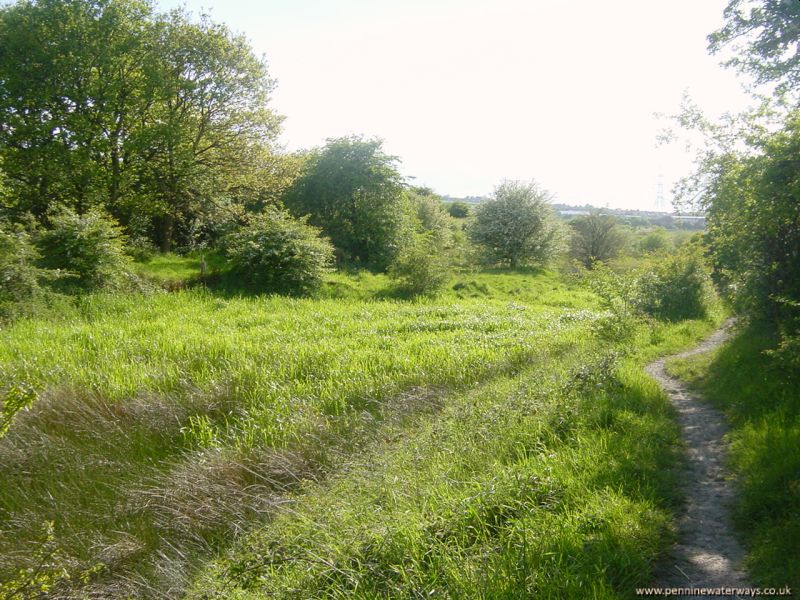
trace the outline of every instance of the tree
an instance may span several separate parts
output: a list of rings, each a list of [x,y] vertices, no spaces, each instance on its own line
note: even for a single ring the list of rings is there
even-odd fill
[[[181,10],[157,15],[150,0],[22,0],[0,9],[0,155],[13,193],[4,205],[12,216],[30,212],[44,222],[50,206],[67,206],[81,213],[99,205],[124,224],[142,216],[151,221],[148,233],[166,251],[172,244],[177,224],[185,225],[209,212],[218,203],[245,201],[263,194],[265,179],[258,174],[269,165],[280,119],[266,107],[273,84],[262,61],[256,58],[244,38],[204,18],[195,23]]]
[[[440,198],[429,188],[414,187],[407,191],[410,224],[405,241],[388,269],[389,275],[397,282],[399,291],[415,296],[424,295],[434,295],[442,288],[449,278],[449,254],[452,248],[453,233],[450,227],[451,220],[445,211]]]
[[[770,316],[780,321],[793,312],[792,306],[800,301],[800,171],[800,110],[790,116],[782,130],[765,136],[759,143],[760,153],[751,156],[730,154],[718,158],[717,163],[721,171],[712,181],[713,186],[704,197],[708,215],[708,239],[713,252],[713,263],[718,277],[734,294],[742,306]]]
[[[593,264],[598,261],[604,262],[618,256],[625,243],[625,238],[619,226],[617,219],[610,215],[603,215],[596,213],[577,217],[570,222],[572,233],[570,241],[571,255],[588,268],[592,268]]]
[[[176,221],[207,213],[220,201],[233,197],[257,196],[263,185],[258,172],[266,170],[270,157],[269,144],[279,133],[280,118],[266,108],[273,83],[267,73],[265,64],[255,56],[244,38],[233,34],[224,26],[212,23],[205,17],[198,23],[191,22],[182,11],[175,11],[157,21],[155,48],[158,59],[152,67],[152,78],[156,85],[155,101],[149,121],[131,141],[135,149],[138,180],[148,193],[147,209],[156,220],[158,241],[162,251],[170,250]],[[133,209],[141,205],[141,198],[135,198]]]
[[[23,313],[45,297],[46,289],[43,284],[58,278],[59,273],[41,268],[39,264],[40,254],[32,242],[29,232],[19,225],[12,225],[0,219],[0,319],[7,318]]]
[[[451,220],[444,208],[439,196],[427,188],[412,188],[407,191],[408,204],[412,223],[418,232],[429,236],[440,254],[450,245],[452,234],[450,226]]]
[[[381,140],[351,136],[328,140],[325,146],[311,154],[305,169],[288,190],[285,199],[286,205],[295,216],[308,215],[310,223],[322,229],[330,238],[343,258],[379,269],[386,269],[402,245],[407,226],[407,200],[403,192],[403,180],[397,169],[398,158],[383,153]]]
[[[532,182],[505,181],[497,187],[489,200],[477,206],[474,212],[474,219],[469,228],[469,238],[483,250],[488,261],[503,263],[514,268],[523,264],[543,264],[553,257],[559,246],[558,224],[554,213],[549,203],[551,196]]]
[[[703,248],[695,244],[687,244],[677,252],[664,257],[654,268],[641,274],[637,282],[637,307],[644,312],[656,317],[674,321],[688,319],[706,318],[713,293],[707,265],[703,255]]]
[[[401,292],[414,296],[436,295],[446,283],[450,277],[446,259],[439,242],[429,233],[416,233],[403,247],[389,269],[389,276],[396,281]]]
[[[724,63],[753,76],[758,84],[777,82],[779,91],[796,90],[800,83],[800,3],[792,0],[730,0],[724,11],[725,25],[708,36],[709,50],[713,55],[730,46],[738,53]]]
[[[665,234],[665,230],[661,228],[657,228],[643,236],[639,241],[637,245],[640,252],[648,254],[649,253],[654,253],[666,250],[670,245],[669,240]]]
[[[141,119],[135,108],[141,108],[149,102],[143,69],[148,54],[147,46],[153,10],[149,4],[133,0],[105,0],[89,1],[40,0],[36,2],[18,2],[0,9],[0,125],[0,150],[13,192],[14,208],[43,218],[50,205],[59,204],[82,210],[115,197],[120,191],[127,162],[122,160],[127,130]]]

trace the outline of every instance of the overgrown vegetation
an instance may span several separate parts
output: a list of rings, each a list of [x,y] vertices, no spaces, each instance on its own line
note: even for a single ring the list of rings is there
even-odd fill
[[[435,295],[447,282],[450,277],[447,267],[446,258],[441,247],[431,235],[417,234],[412,241],[404,246],[390,268],[389,275],[398,282],[398,286],[401,291],[412,296],[427,295]]]
[[[108,215],[97,209],[93,209],[83,214],[78,214],[69,208],[63,207],[47,216],[51,226],[38,234],[38,245],[41,249],[43,264],[50,268],[63,271],[66,276],[63,280],[67,288],[75,288],[84,291],[130,287],[132,275],[131,270],[131,260],[125,253],[125,237],[121,227]]]
[[[537,430],[564,427],[563,452],[573,452],[573,420],[591,398],[618,406],[602,419],[615,419],[659,401],[652,386],[643,405],[638,395],[583,398],[583,392],[617,384],[578,368],[583,351],[566,358],[573,348],[592,353],[607,349],[607,315],[596,310],[593,294],[562,284],[554,274],[497,274],[459,280],[436,303],[366,302],[359,300],[224,299],[196,291],[126,299],[115,295],[85,297],[68,318],[23,320],[3,331],[0,355],[4,381],[32,390],[0,444],[4,468],[0,477],[0,552],[3,577],[18,578],[19,569],[35,568],[33,556],[25,551],[41,536],[42,522],[51,521],[63,568],[73,576],[57,585],[109,595],[176,594],[209,555],[223,551],[236,533],[253,529],[272,518],[287,494],[316,495],[314,486],[377,444],[390,443],[403,456],[403,438],[414,435],[415,416],[471,401],[467,388],[498,380],[484,398],[524,385],[544,410],[508,430],[509,440],[537,422]],[[602,490],[625,485],[626,475],[613,476],[592,494],[567,505],[565,518],[609,500],[608,531],[642,526],[643,534],[614,559],[602,548],[617,548],[615,537],[603,537],[592,560],[572,566],[575,577],[609,591],[646,578],[645,562],[668,540],[668,503],[654,507],[656,492],[640,492],[665,476],[652,471],[654,480],[639,472],[636,489],[607,497]],[[463,425],[461,436],[473,436],[486,418],[486,441],[523,416],[512,397]],[[663,329],[657,338],[683,344],[709,329],[711,322]],[[543,455],[538,466],[510,463],[507,484],[556,465]],[[655,434],[649,460],[662,461],[672,452],[672,437]],[[619,565],[635,559],[618,579],[592,575],[598,564]],[[567,386],[534,390],[563,367]],[[592,539],[598,530],[589,528],[568,534],[577,545]],[[492,474],[479,472],[480,460],[469,467],[490,486]],[[456,294],[484,286],[485,292],[462,300]],[[530,363],[537,369],[517,382],[504,380],[528,369]],[[569,560],[571,546],[554,546],[561,560]],[[77,575],[100,564],[84,585]],[[646,346],[651,335],[643,329],[635,346]],[[472,488],[459,486],[452,500],[457,501]],[[557,486],[581,486],[549,475]],[[587,445],[573,460],[594,455]],[[557,577],[544,563],[541,578]],[[601,377],[613,377],[612,360]],[[517,497],[521,511],[528,496]],[[417,586],[413,577],[403,585]]]
[[[310,223],[321,228],[339,250],[342,259],[357,262],[363,266],[385,270],[396,256],[408,227],[407,214],[401,176],[397,170],[397,158],[383,153],[381,140],[364,140],[358,136],[329,140],[324,148],[310,155],[302,173],[287,192],[286,205],[297,216],[309,215]]]
[[[608,214],[582,215],[563,228],[552,212],[552,196],[533,182],[503,181],[485,203],[446,203],[431,189],[412,185],[379,139],[355,135],[330,139],[321,147],[288,154],[276,146],[281,118],[267,107],[274,83],[246,40],[204,16],[196,20],[180,9],[162,15],[149,0],[22,0],[0,7],[0,454],[0,599],[36,597],[330,597],[627,598],[650,580],[652,566],[671,541],[679,445],[671,408],[640,367],[646,360],[694,342],[719,323],[722,312],[710,279],[756,324],[715,356],[674,366],[728,411],[734,426],[734,466],[743,486],[738,519],[751,547],[750,563],[762,584],[800,583],[786,557],[799,558],[797,393],[800,360],[799,183],[800,121],[790,102],[779,128],[762,127],[754,115],[714,125],[689,107],[680,122],[699,128],[709,143],[681,191],[709,213],[708,235],[630,228]],[[737,64],[774,82],[792,84],[796,65],[784,38],[800,18],[788,2],[745,15],[734,0],[711,48],[758,34]]]
[[[59,273],[37,266],[41,256],[34,244],[29,233],[21,226],[8,225],[0,222],[0,293],[0,319],[9,319],[16,316],[35,313],[48,296],[47,283],[57,278]]]
[[[606,262],[617,257],[625,244],[625,239],[617,221],[613,216],[594,213],[593,214],[577,217],[570,222],[573,233],[570,239],[570,249],[572,257],[582,262],[585,267],[590,268],[597,262]]]
[[[747,543],[749,565],[754,581],[768,586],[780,581],[796,587],[800,582],[800,532],[798,528],[798,474],[800,470],[798,408],[800,357],[800,274],[797,263],[800,246],[800,182],[797,165],[800,154],[800,121],[797,91],[798,68],[797,33],[800,23],[800,11],[795,3],[730,0],[725,11],[726,24],[708,37],[711,52],[734,50],[725,63],[754,77],[756,84],[770,84],[773,97],[760,97],[760,107],[713,122],[687,100],[677,122],[702,137],[694,173],[677,188],[684,203],[707,211],[708,232],[706,237],[714,278],[743,317],[743,324],[732,342],[715,353],[681,361],[671,367],[724,410],[731,424],[732,464],[740,491],[736,507],[737,521]]]
[[[279,598],[408,596],[471,597],[617,598],[630,596],[635,586],[649,583],[652,561],[671,539],[670,514],[676,474],[670,468],[677,451],[677,432],[668,407],[651,382],[630,367],[617,366],[613,351],[598,355],[595,343],[574,338],[555,363],[544,353],[518,376],[504,378],[466,393],[440,398],[432,406],[428,398],[416,400],[426,408],[410,427],[390,427],[328,484],[308,485],[287,510],[280,510],[268,528],[260,528],[245,537],[196,582],[197,598],[210,592],[234,598],[256,598],[267,594]]]
[[[704,318],[707,314],[712,303],[713,290],[709,270],[702,254],[702,246],[688,246],[682,250],[663,258],[650,270],[644,272],[638,283],[640,296],[638,300],[639,308],[646,313],[657,317],[676,321],[685,319]]]

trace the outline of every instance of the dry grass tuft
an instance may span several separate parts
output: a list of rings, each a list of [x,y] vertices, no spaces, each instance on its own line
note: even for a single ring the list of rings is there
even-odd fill
[[[170,539],[194,539],[225,530],[237,530],[250,519],[268,516],[281,501],[281,494],[294,484],[313,476],[313,468],[299,453],[269,449],[248,451],[242,454],[231,449],[212,448],[201,450],[183,457],[164,473],[127,495],[125,509],[135,512],[146,511],[151,514],[157,529]]]

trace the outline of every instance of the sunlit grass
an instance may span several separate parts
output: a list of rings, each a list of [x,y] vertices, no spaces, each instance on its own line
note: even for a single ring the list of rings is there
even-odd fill
[[[229,598],[323,598],[426,597],[469,598],[633,598],[635,586],[649,585],[653,562],[673,538],[671,511],[678,499],[675,466],[680,447],[671,408],[659,388],[640,371],[640,356],[621,360],[613,349],[586,338],[555,359],[535,364],[515,377],[503,378],[467,393],[450,395],[441,412],[422,416],[415,425],[381,437],[325,484],[309,483],[271,523],[256,529],[210,566],[195,582],[196,597],[215,592]],[[664,332],[671,342],[686,341],[685,332]]]
[[[575,499],[568,516],[607,501],[610,526],[619,532],[639,526],[652,533],[633,543],[619,560],[644,565],[667,538],[665,473],[655,473],[669,465],[672,439],[655,389],[616,396],[577,393],[564,382],[591,378],[590,362],[615,348],[630,355],[627,378],[637,377],[633,360],[692,342],[713,326],[711,322],[645,326],[637,323],[621,343],[607,338],[609,315],[599,310],[596,297],[552,272],[460,272],[438,299],[419,301],[395,299],[384,276],[354,273],[330,277],[355,289],[330,298],[219,297],[201,289],[144,296],[87,296],[57,318],[22,320],[0,332],[0,367],[5,385],[33,388],[40,398],[20,413],[0,445],[0,576],[12,576],[23,566],[35,566],[31,551],[50,520],[65,568],[75,572],[101,564],[91,588],[102,596],[179,595],[206,558],[227,548],[231,540],[270,521],[289,498],[314,497],[320,485],[362,486],[345,478],[362,467],[362,457],[386,452],[388,464],[418,450],[419,463],[396,462],[394,476],[412,468],[397,486],[415,486],[420,499],[446,462],[415,428],[439,427],[453,460],[462,455],[479,486],[490,485],[498,461],[526,428],[581,430],[579,437],[558,438],[558,457],[572,456],[553,481],[578,492],[587,479],[561,480],[570,468],[596,470],[595,457],[608,456],[601,486]],[[523,443],[524,464],[509,463],[510,474],[541,477],[556,464],[545,456],[530,462]],[[574,576],[606,593],[622,585],[593,572],[599,563],[589,561]],[[520,537],[514,543],[491,560],[513,560]],[[529,392],[539,404],[531,415],[520,412]],[[641,579],[646,569],[630,565],[626,582]],[[552,551],[563,562],[572,551],[557,544]],[[463,557],[446,554],[440,558],[455,569]],[[525,532],[563,522],[529,522]],[[579,530],[569,530],[570,544],[584,540]],[[622,443],[629,430],[643,444]],[[424,552],[420,537],[413,548],[397,551]],[[363,503],[359,495],[335,501]],[[475,401],[475,420],[464,407]],[[570,455],[573,441],[585,444]],[[470,486],[454,492],[454,501]]]

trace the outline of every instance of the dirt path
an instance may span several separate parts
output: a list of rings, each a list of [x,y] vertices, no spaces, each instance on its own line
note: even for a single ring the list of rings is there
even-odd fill
[[[726,477],[724,466],[727,450],[723,438],[727,430],[723,415],[692,392],[682,382],[666,373],[665,362],[674,358],[682,358],[712,350],[729,338],[730,320],[693,350],[660,359],[650,364],[646,369],[663,387],[678,411],[678,419],[688,451],[688,459],[682,478],[687,498],[686,512],[679,521],[679,540],[657,575],[656,585],[667,587],[745,587],[749,585],[741,564],[744,553],[732,530],[730,508],[734,493],[733,485]]]

